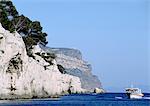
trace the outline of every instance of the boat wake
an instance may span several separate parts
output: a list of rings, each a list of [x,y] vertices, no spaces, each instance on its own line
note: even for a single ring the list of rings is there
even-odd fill
[[[115,97],[115,99],[123,99],[123,97]]]
[[[142,97],[142,99],[146,99],[150,100],[150,97]]]

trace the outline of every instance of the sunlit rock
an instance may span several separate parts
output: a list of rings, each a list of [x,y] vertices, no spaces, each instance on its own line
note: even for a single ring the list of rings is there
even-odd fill
[[[95,88],[94,91],[94,93],[105,93],[104,89],[100,88]]]

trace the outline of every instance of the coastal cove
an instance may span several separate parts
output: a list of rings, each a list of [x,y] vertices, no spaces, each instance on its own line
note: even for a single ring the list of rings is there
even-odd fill
[[[111,0],[63,0],[34,1],[27,0],[23,1],[18,0],[0,0],[0,106],[150,106],[149,60],[148,31],[147,25],[148,21],[147,4],[145,3],[150,3],[145,0]]]
[[[97,76],[93,75],[91,71],[92,71],[91,65],[87,62],[82,59],[82,55],[80,51],[75,49],[63,48],[51,48],[46,46],[47,43],[46,38],[47,34],[43,32],[39,21],[32,21],[28,18],[21,14],[20,16],[12,2],[8,0],[9,1],[2,0],[0,3],[0,62],[0,99],[5,100],[26,99],[39,98],[43,98],[56,97],[61,95],[78,93],[76,94],[91,92],[101,93],[104,92],[101,83],[97,77]]]

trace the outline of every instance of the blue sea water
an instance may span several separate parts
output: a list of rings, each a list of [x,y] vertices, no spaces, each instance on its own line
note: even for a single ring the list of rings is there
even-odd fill
[[[126,95],[127,94],[121,93],[106,93],[104,94],[75,94],[63,96],[61,98],[53,99],[48,99],[50,98],[44,99],[39,99],[23,100],[19,100],[5,101],[1,101],[0,104],[2,106],[150,106],[150,93],[146,93],[143,95],[145,95],[143,99],[128,99]]]

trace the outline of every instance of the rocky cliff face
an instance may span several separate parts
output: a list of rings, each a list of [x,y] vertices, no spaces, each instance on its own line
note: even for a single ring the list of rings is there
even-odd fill
[[[32,58],[27,55],[25,46],[21,36],[16,32],[15,33],[11,33],[8,31],[2,28],[1,23],[0,26],[0,99],[6,99],[23,98],[44,97],[48,97],[54,95],[58,95],[67,92],[74,92],[74,93],[78,92],[82,92],[84,91],[81,87],[81,83],[79,78],[71,75],[66,74],[62,74],[58,69],[57,63],[55,59],[49,58],[47,60],[43,58],[40,54],[44,55],[46,58],[49,55],[38,46],[35,46],[32,50]],[[66,68],[71,69],[68,67],[73,67],[71,66],[67,66],[67,64],[66,63]],[[59,57],[57,61],[59,62],[59,63],[64,60],[59,60]],[[51,64],[46,61],[51,61]]]
[[[48,52],[52,53],[51,52],[56,54],[57,55],[56,60],[59,65],[63,66],[67,74],[68,74],[79,77],[81,81],[82,88],[89,90],[87,91],[92,91],[96,88],[102,88],[102,86],[97,76],[93,75],[91,71],[92,71],[91,65],[85,61],[83,60],[82,59],[82,55],[80,51],[75,49],[61,48],[51,48],[41,47],[44,51]]]

